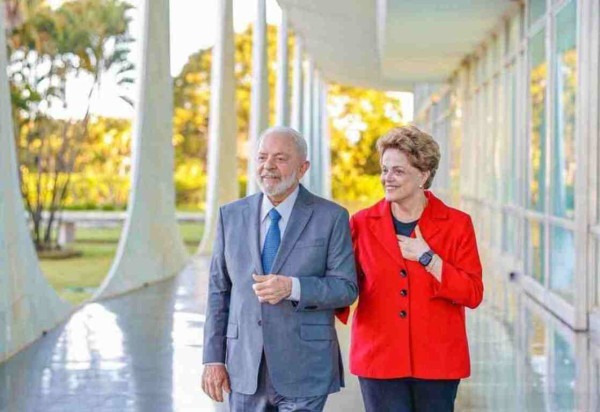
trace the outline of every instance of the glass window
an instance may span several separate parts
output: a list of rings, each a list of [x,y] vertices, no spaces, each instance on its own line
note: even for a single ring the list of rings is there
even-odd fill
[[[517,220],[515,216],[505,211],[502,216],[502,249],[504,252],[514,256],[516,256],[517,252],[516,237],[516,230]]]
[[[517,172],[518,167],[517,162],[517,131],[516,112],[517,100],[516,85],[515,66],[513,65],[508,68],[506,75],[506,106],[505,113],[506,117],[505,121],[507,142],[506,140],[506,156],[503,157],[503,164],[505,168],[505,173],[503,173],[505,185],[505,193],[504,202],[511,204],[516,204],[517,200]]]
[[[553,161],[551,179],[552,210],[555,215],[574,219],[575,207],[575,186],[576,170],[575,147],[576,104],[577,82],[577,49],[576,45],[577,19],[576,2],[572,1],[560,11],[556,17],[555,51],[556,55],[555,61],[554,102],[555,111],[554,116]]]
[[[574,235],[572,231],[559,227],[552,226],[550,232],[550,288],[568,301],[572,302],[574,293],[575,248],[574,241]]]
[[[485,82],[486,78],[487,68],[487,60],[488,62],[487,54],[487,50],[485,50],[485,51],[481,53],[479,60],[478,58],[477,67],[477,84],[480,85]]]
[[[496,77],[493,81],[493,88],[490,105],[490,116],[492,116],[490,127],[490,131],[494,131],[488,136],[492,139],[490,143],[490,162],[493,199],[498,202],[502,202],[501,169],[504,158],[506,137],[502,112],[504,109],[504,89],[500,77]]]
[[[546,155],[546,95],[547,67],[545,47],[545,31],[543,30],[530,39],[529,48],[529,55],[530,67],[529,71],[530,115],[529,166],[528,207],[540,211],[544,211],[545,183],[546,167],[545,163]]]
[[[495,193],[494,166],[494,148],[497,135],[496,118],[495,113],[496,101],[498,97],[496,86],[496,82],[490,82],[485,89],[486,96],[485,109],[485,123],[482,137],[484,140],[483,157],[484,161],[483,167],[484,177],[484,192],[482,192],[488,200],[496,200]]]
[[[491,78],[498,69],[498,58],[497,51],[498,49],[497,42],[498,44],[497,37],[493,37],[493,38],[488,46],[487,53],[487,71],[486,78]]]
[[[543,285],[545,277],[544,274],[544,264],[545,258],[544,249],[544,228],[543,223],[535,221],[530,221],[527,230],[527,273]]]
[[[512,17],[508,23],[508,30],[506,38],[506,44],[505,49],[507,54],[510,54],[517,50],[520,39],[520,33],[519,26],[520,14],[516,14],[516,15]]]
[[[554,333],[554,341],[552,357],[553,368],[552,369],[553,373],[549,374],[549,378],[554,381],[550,384],[550,395],[552,400],[552,404],[549,410],[564,411],[571,411],[576,410],[574,392],[576,377],[576,365],[573,348],[556,330]]]
[[[460,198],[461,150],[463,142],[463,132],[464,134],[462,119],[463,114],[462,111],[463,103],[459,93],[456,87],[460,87],[460,81],[452,91],[453,109],[450,119],[451,123],[450,136],[450,189],[453,201],[458,202]]]
[[[596,298],[596,306],[600,306],[600,239],[596,239],[595,244],[595,273],[593,273],[593,278],[595,282]],[[600,397],[599,400],[600,403]]]
[[[529,24],[530,26],[536,22],[546,11],[546,0],[528,0],[529,20]]]
[[[549,347],[547,326],[545,324],[543,319],[529,309],[524,307],[526,353],[526,359],[529,364],[525,369],[524,374],[525,379],[531,389],[531,393],[528,393],[522,406],[521,410],[532,411],[547,411],[545,397],[542,389],[547,379],[548,369],[548,364],[547,360]]]
[[[492,213],[492,244],[495,249],[500,249],[502,246],[502,214],[501,209],[494,209]]]

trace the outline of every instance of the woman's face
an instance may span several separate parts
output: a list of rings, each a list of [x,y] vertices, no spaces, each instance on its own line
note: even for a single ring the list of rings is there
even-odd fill
[[[381,159],[381,181],[384,187],[385,197],[387,201],[400,203],[417,195],[423,190],[419,185],[424,185],[430,172],[422,172],[410,164],[409,160],[405,154],[399,150],[395,149],[386,149]]]

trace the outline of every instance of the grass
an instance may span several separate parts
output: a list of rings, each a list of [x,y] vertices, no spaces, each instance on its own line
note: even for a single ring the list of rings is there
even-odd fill
[[[71,246],[76,250],[82,252],[81,256],[62,260],[48,259],[41,259],[41,267],[46,277],[62,298],[76,305],[90,298],[106,276],[113,262],[122,228],[119,226],[107,228],[79,228],[76,232],[76,240]],[[179,227],[189,253],[195,252],[201,240],[203,231],[203,225],[198,223],[180,223]]]

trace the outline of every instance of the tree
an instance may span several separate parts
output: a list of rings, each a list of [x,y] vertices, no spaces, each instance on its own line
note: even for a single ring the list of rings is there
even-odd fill
[[[379,161],[379,155],[376,149],[376,142],[378,138],[394,127],[400,126],[402,121],[400,100],[393,94],[371,89],[364,89],[333,84],[329,87],[328,107],[330,118],[330,123],[332,155],[332,189],[334,198],[346,202],[351,201],[370,202],[380,197],[383,193],[379,181],[380,168]]]
[[[9,39],[9,72],[16,123],[20,163],[21,184],[24,200],[33,224],[33,239],[38,250],[57,248],[54,228],[58,211],[63,208],[73,173],[77,165],[82,144],[88,133],[91,97],[100,84],[103,74],[109,71],[115,71],[120,85],[132,84],[130,74],[134,66],[128,60],[131,39],[128,33],[129,19],[127,13],[131,6],[120,0],[80,0],[65,2],[55,11],[42,1],[29,1],[10,8],[14,17]],[[61,128],[56,130],[56,123],[48,117],[49,108],[56,104],[66,105],[65,91],[67,80],[83,73],[92,77],[92,84],[89,91],[87,105],[83,119],[61,122]]]
[[[328,102],[332,142],[332,184],[334,197],[341,201],[370,201],[381,195],[379,179],[379,158],[374,146],[377,138],[394,126],[399,126],[401,122],[400,100],[392,94],[380,91],[363,89],[333,84],[329,89]],[[176,147],[177,165],[193,164],[205,174],[208,130],[210,86],[211,48],[192,55],[174,82],[175,88],[174,139]],[[243,153],[242,147],[247,140],[251,100],[252,26],[235,35],[236,108],[238,117],[238,153]],[[277,54],[276,56],[277,27],[269,26],[267,31],[269,64],[270,111],[273,121]],[[246,175],[245,159],[242,154],[239,165],[239,175]],[[289,46],[294,47],[292,38]]]

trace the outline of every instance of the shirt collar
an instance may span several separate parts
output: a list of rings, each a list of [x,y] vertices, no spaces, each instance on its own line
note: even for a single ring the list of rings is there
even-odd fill
[[[274,207],[279,213],[284,220],[288,220],[292,212],[293,207],[295,203],[299,193],[299,184],[294,191],[276,207],[274,206],[266,194],[263,194],[262,200],[261,211],[261,222],[263,222],[271,209]]]

